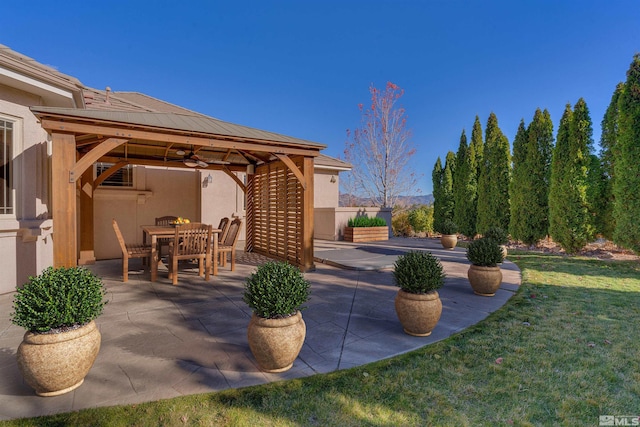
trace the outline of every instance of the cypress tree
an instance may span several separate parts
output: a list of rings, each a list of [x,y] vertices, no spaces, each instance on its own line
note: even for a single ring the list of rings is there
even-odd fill
[[[593,153],[593,133],[592,122],[588,108],[584,99],[580,98],[574,107],[574,112],[572,126],[572,141],[574,145],[573,149],[575,158],[572,169],[575,175],[574,179],[576,195],[576,215],[577,225],[576,234],[580,237],[577,243],[584,242],[582,246],[594,238],[594,234],[593,220],[588,198],[588,180],[589,170],[591,163],[591,157]]]
[[[570,120],[566,149],[563,146],[562,156],[556,157],[554,152],[554,161],[562,162],[562,174],[559,178],[559,190],[550,201],[550,206],[553,202],[556,217],[552,237],[569,253],[577,253],[593,236],[593,229],[589,206],[587,198],[588,170],[591,160],[592,140],[592,127],[588,109],[585,100],[580,98],[576,104]],[[560,135],[558,135],[558,144],[560,144]]]
[[[615,227],[615,221],[613,213],[614,207],[613,182],[614,174],[614,152],[618,135],[618,102],[622,91],[624,87],[624,83],[619,83],[616,87],[602,121],[601,126],[602,131],[600,142],[601,151],[600,152],[599,165],[592,161],[592,170],[590,184],[592,186],[589,197],[590,203],[593,207],[594,223],[597,233],[602,234],[606,238],[612,240]]]
[[[469,229],[465,230],[470,234],[462,233],[470,237],[477,235],[477,222],[478,200],[478,185],[480,173],[480,168],[482,164],[483,152],[484,145],[483,143],[482,128],[479,117],[476,115],[472,129],[471,140],[469,147],[469,161],[472,172],[469,180],[470,210],[468,213],[469,217]]]
[[[564,235],[568,234],[564,208],[565,176],[565,171],[569,166],[571,161],[569,148],[570,130],[573,114],[571,104],[567,103],[565,107],[559,126],[556,139],[556,145],[553,151],[551,169],[551,178],[549,194],[549,221],[550,219],[549,233],[554,240],[559,241]]]
[[[454,212],[453,221],[457,223],[456,219],[462,210],[463,201],[461,199],[464,188],[464,180],[462,175],[465,171],[463,165],[466,163],[468,154],[468,145],[465,131],[463,128],[460,138],[458,149],[455,155],[456,157],[456,166],[455,173],[453,177],[453,188]]]
[[[443,197],[443,181],[444,169],[443,169],[440,157],[438,157],[434,166],[432,173],[433,195],[434,200],[433,207],[433,221],[435,231],[440,231],[440,227],[444,219],[443,210],[442,206],[444,202]]]
[[[482,134],[482,128],[479,117],[476,115],[473,127],[472,132],[470,147],[470,159],[472,167],[475,169],[475,176],[476,194],[477,192],[477,184],[479,179],[483,156],[484,148],[484,144]]]
[[[624,83],[618,83],[612,97],[609,105],[601,123],[602,134],[601,132],[600,146],[601,148],[600,155],[604,171],[609,177],[614,177],[614,152],[619,132],[618,120],[619,114],[619,102],[620,96],[624,88]]]
[[[485,143],[483,151],[483,158],[478,187],[478,207],[477,230],[482,233],[494,225],[508,231],[510,214],[509,201],[510,160],[510,149],[508,140],[499,127],[496,115],[492,112],[489,117],[485,131]]]
[[[509,232],[514,240],[525,241],[526,232],[525,228],[526,224],[527,207],[526,168],[527,140],[527,133],[523,118],[519,125],[513,144],[512,173],[512,177],[510,185],[510,205],[511,215]]]
[[[525,179],[527,191],[527,213],[525,217],[525,232],[521,239],[526,243],[533,244],[546,237],[548,233],[549,224],[548,215],[550,170],[553,146],[553,124],[549,113],[545,108],[544,112],[537,109],[527,131],[527,142]]]
[[[451,150],[447,154],[443,173],[442,184],[442,210],[443,220],[453,220],[454,216],[454,209],[455,205],[453,189],[453,179],[456,168],[456,159],[455,154]]]
[[[627,74],[627,79],[619,99],[618,110],[618,138],[613,151],[614,169],[613,193],[615,198],[614,213],[615,222],[614,241],[618,244],[634,251],[640,253],[640,145],[640,54],[635,54]]]
[[[460,142],[456,157],[456,166],[453,184],[454,184],[454,216],[453,220],[458,227],[458,231],[466,236],[471,237],[475,236],[475,207],[474,203],[475,195],[475,188],[473,183],[475,182],[475,169],[472,169],[470,154],[470,148],[467,144],[466,132],[463,130],[460,138]]]
[[[597,156],[592,154],[590,157],[590,162],[587,175],[587,199],[590,210],[590,215],[594,229],[594,233],[599,234],[608,239],[612,239],[614,226],[613,215],[613,202],[611,194],[612,190],[611,185],[611,181],[605,172],[604,166],[602,160]]]

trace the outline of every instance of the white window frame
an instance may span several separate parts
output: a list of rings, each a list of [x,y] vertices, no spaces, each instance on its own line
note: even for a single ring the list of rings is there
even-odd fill
[[[0,212],[0,218],[5,219],[13,219],[17,218],[19,205],[17,197],[18,191],[18,186],[21,185],[21,180],[18,179],[20,175],[21,166],[17,159],[22,151],[21,134],[22,136],[22,119],[1,114],[0,115],[0,121],[11,123],[12,127],[11,158],[9,161],[11,164],[11,189],[10,196],[12,205],[10,213],[4,213],[4,206],[1,207]]]
[[[126,165],[117,172],[111,176],[101,183],[99,187],[114,189],[124,189],[126,190],[135,189],[135,176],[134,169],[133,165]],[[99,176],[98,171],[99,169],[106,170],[114,164],[108,163],[99,162],[94,165],[94,180]],[[120,181],[113,181],[113,178],[119,176],[117,175],[121,173],[125,173],[126,170],[130,177],[129,182],[125,185],[119,185]]]

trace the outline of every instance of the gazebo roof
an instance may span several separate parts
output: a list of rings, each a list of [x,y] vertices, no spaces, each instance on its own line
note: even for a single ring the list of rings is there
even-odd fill
[[[106,122],[154,127],[183,132],[245,138],[255,140],[259,140],[324,149],[326,145],[284,135],[232,123],[209,117],[183,114],[156,112],[143,112],[104,110],[97,110],[49,107],[31,107],[32,112],[40,117],[49,115],[62,116]]]
[[[39,106],[30,108],[48,131],[74,132],[78,152],[87,152],[109,137],[127,140],[126,144],[122,144],[107,153],[99,161],[115,163],[125,161],[135,164],[176,167],[183,167],[185,153],[194,154],[213,168],[225,165],[231,170],[238,170],[250,164],[257,164],[270,161],[278,154],[316,156],[325,145],[276,133],[235,124],[202,115],[141,111],[97,110],[46,107]]]

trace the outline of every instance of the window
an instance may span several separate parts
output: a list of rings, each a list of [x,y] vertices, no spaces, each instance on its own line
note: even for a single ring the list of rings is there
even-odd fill
[[[118,187],[124,187],[133,188],[133,169],[131,165],[127,165],[114,173],[101,183],[101,186]],[[100,176],[103,172],[109,169],[114,164],[106,163],[96,163],[96,177]]]
[[[12,169],[13,147],[14,143],[13,136],[13,123],[8,121],[0,120],[0,207],[0,214],[14,214],[13,188]]]

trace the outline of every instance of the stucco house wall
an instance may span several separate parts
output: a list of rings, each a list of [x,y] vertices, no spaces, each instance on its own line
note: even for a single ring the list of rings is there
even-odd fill
[[[200,221],[198,183],[198,174],[194,171],[172,169],[168,174],[166,168],[155,168],[138,166],[134,168],[134,188],[100,187],[95,190],[94,221],[95,256],[97,260],[117,258],[121,257],[121,251],[112,226],[112,219],[116,219],[126,242],[135,242],[142,243],[143,237],[141,226],[154,224],[156,217],[168,215],[179,216],[195,221]]]
[[[81,85],[77,79],[58,72],[0,44],[0,119],[12,123],[13,133],[11,161],[13,212],[0,214],[0,268],[2,274],[0,281],[0,293],[15,291],[16,286],[25,283],[29,276],[38,274],[53,263],[53,222],[50,218],[50,168],[51,146],[48,136],[29,109],[33,106],[75,107],[82,106]]]
[[[321,169],[320,170],[316,169],[314,176],[314,208],[339,207],[339,175],[338,171]]]
[[[238,239],[241,242],[246,241],[246,201],[245,194],[232,178],[220,171],[209,171],[201,170],[199,174],[200,198],[201,204],[200,213],[201,221],[205,223],[212,224],[214,228],[218,226],[221,218],[227,217],[231,220],[239,217],[242,221],[242,225]],[[236,175],[242,182],[246,183],[246,174],[242,173],[236,173]],[[211,183],[206,179],[211,175]],[[239,247],[243,247],[243,243],[238,243]]]
[[[29,276],[37,274],[52,263],[53,255],[51,234],[52,230],[52,222],[48,217],[49,191],[48,175],[51,149],[47,134],[41,127],[29,109],[30,105],[44,105],[44,100],[38,95],[0,84],[0,119],[13,123],[13,151],[12,155],[14,214],[0,214],[0,269],[3,273],[0,282],[0,294],[15,290],[16,284],[25,283]]]

